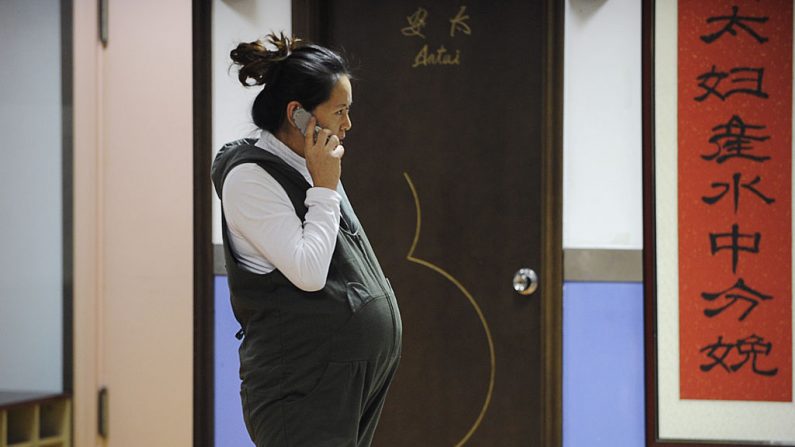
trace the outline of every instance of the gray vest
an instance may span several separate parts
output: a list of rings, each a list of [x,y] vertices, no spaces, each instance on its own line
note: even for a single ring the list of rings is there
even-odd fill
[[[298,289],[278,269],[266,274],[257,274],[241,268],[229,248],[226,219],[222,216],[224,251],[232,308],[245,336],[240,348],[242,382],[267,390],[271,375],[263,373],[282,366],[281,376],[306,367],[330,361],[395,356],[399,354],[402,329],[397,303],[389,282],[384,275],[367,238],[341,186],[342,197],[340,227],[325,287],[321,291],[309,292]],[[286,191],[299,218],[303,221],[307,212],[304,202],[309,185],[303,176],[274,155],[254,145],[254,139],[244,139],[229,143],[220,150],[212,166],[212,177],[219,199],[225,178],[232,168],[243,163],[255,163],[268,172]]]

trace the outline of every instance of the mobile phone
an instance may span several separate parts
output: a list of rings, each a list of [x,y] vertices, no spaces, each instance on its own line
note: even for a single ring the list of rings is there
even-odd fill
[[[292,117],[297,127],[302,134],[306,136],[306,130],[308,123],[312,116],[309,112],[299,106],[293,113]],[[318,132],[322,129],[318,126],[315,126],[314,133],[316,138]]]

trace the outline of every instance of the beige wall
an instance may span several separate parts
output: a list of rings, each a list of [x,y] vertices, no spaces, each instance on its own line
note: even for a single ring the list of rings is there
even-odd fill
[[[96,43],[96,1],[86,0],[75,0],[74,5],[73,22],[74,92],[74,185],[74,300],[73,304],[74,316],[74,413],[75,422],[74,439],[76,446],[94,446],[99,445],[95,435],[97,414],[95,393],[98,387],[98,356],[97,323],[99,276],[98,265],[99,229],[98,207],[98,143],[98,47]]]
[[[75,445],[85,447],[105,444],[96,436],[96,389],[107,385],[110,397],[110,446],[192,446],[192,341],[193,319],[192,274],[192,115],[191,4],[190,0],[142,1],[109,0],[110,43],[104,50],[96,39],[96,0],[74,0],[75,108]]]

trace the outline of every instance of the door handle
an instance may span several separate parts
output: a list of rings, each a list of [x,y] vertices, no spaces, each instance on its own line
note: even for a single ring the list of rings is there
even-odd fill
[[[538,289],[538,276],[531,268],[520,268],[515,274],[513,278],[513,288],[518,293],[525,296],[533,294]]]

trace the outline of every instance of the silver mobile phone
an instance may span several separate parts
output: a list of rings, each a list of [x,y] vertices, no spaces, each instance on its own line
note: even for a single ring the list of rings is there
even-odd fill
[[[308,123],[312,116],[309,112],[299,106],[293,113],[292,117],[296,125],[302,134],[306,136],[306,130]],[[314,133],[316,138],[318,132],[322,129],[318,126],[315,126]]]

